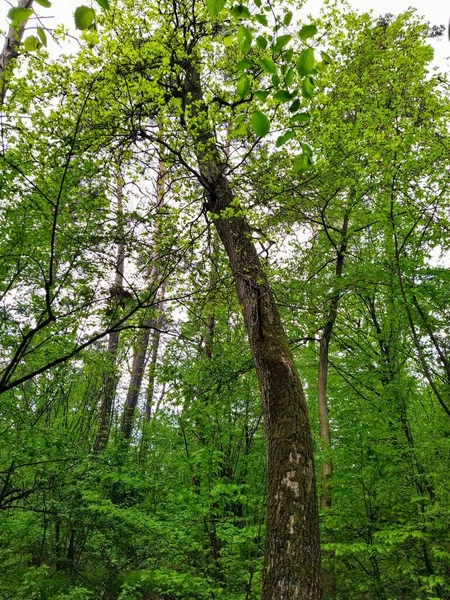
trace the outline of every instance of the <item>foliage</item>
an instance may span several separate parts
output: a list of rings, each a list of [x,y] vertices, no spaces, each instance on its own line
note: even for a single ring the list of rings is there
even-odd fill
[[[252,600],[260,596],[264,542],[264,442],[258,385],[229,268],[215,238],[196,157],[214,152],[199,134],[207,122],[226,158],[223,167],[236,198],[219,218],[246,217],[266,272],[271,279],[307,393],[318,467],[332,458],[331,507],[320,515],[328,598],[418,599],[449,598],[449,388],[448,234],[449,226],[448,122],[450,103],[445,78],[430,71],[429,27],[410,12],[385,19],[330,9],[312,23],[299,23],[290,6],[255,3],[230,5],[220,0],[167,4],[130,1],[120,3],[96,2],[103,11],[78,6],[74,19],[83,32],[80,53],[53,61],[39,49],[46,41],[45,30],[25,39],[20,71],[12,77],[5,100],[0,159],[0,369],[0,597],[15,600],[138,600],[207,599]],[[130,377],[131,358],[145,329],[161,335],[152,366],[150,349],[130,440],[120,434],[120,421]],[[316,402],[318,344],[335,297],[339,302],[329,353],[328,397],[332,445],[321,450]],[[110,422],[104,448],[96,448],[102,402],[112,388]],[[199,71],[207,112],[187,91],[193,62]],[[126,256],[122,282],[117,286],[117,247],[122,246]],[[345,241],[343,276],[336,277],[337,254]],[[9,17],[19,22],[31,17],[12,8]],[[152,378],[151,416],[144,410]],[[164,207],[156,205],[164,187]],[[118,210],[119,187],[125,204]],[[327,40],[314,41],[325,30]]]

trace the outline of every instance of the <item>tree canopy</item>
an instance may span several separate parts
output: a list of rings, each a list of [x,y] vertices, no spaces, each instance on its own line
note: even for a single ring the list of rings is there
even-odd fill
[[[76,54],[53,58],[46,50],[47,37],[65,34],[47,29],[39,18],[51,2],[21,0],[8,12],[11,23],[1,57],[0,246],[0,598],[15,600],[195,600],[450,599],[449,490],[447,472],[450,466],[449,239],[450,218],[449,127],[450,96],[447,76],[433,69],[430,36],[443,34],[411,12],[376,17],[331,7],[304,21],[289,3],[174,0],[169,3],[144,0],[101,1],[75,9],[81,44]]]

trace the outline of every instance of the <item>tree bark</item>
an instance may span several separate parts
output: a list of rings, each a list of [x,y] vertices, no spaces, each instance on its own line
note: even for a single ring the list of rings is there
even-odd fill
[[[6,36],[0,59],[0,105],[4,105],[3,104],[8,86],[8,69],[10,68],[11,62],[19,56],[19,49],[27,23],[27,20],[21,22],[15,27],[10,26]],[[31,8],[34,0],[19,0],[17,4],[17,8]]]
[[[117,355],[119,343],[119,332],[112,331],[108,336],[107,362],[101,396],[101,401],[98,432],[95,440],[93,449],[94,453],[102,452],[106,446],[109,437],[114,399],[118,381],[117,366]],[[117,242],[116,269],[115,280],[113,290],[114,291],[113,298],[120,299],[123,288],[124,279],[125,257],[124,229],[123,216],[123,179],[119,168],[116,175],[117,221]]]
[[[220,155],[207,121],[207,108],[203,100],[199,72],[191,61],[186,68],[186,101],[191,107],[193,118],[191,132],[194,138],[199,168],[206,194],[208,210],[216,215],[214,222],[229,260],[242,310],[262,395],[266,446],[266,491],[267,503],[266,526],[266,546],[263,579],[262,600],[316,600],[321,598],[320,547],[312,441],[305,396],[293,359],[272,290],[268,283],[251,236],[251,231],[246,219],[241,216],[221,217],[222,210],[232,205],[233,197]]]
[[[146,393],[146,401],[145,412],[146,420],[150,421],[152,417],[152,410],[154,402],[154,395],[156,379],[156,372],[161,336],[160,327],[164,319],[164,311],[163,311],[165,292],[165,286],[162,284],[159,295],[160,306],[159,304],[160,314],[158,318],[158,328],[153,332],[151,346],[151,351],[148,372],[148,383]]]
[[[328,317],[320,340],[319,357],[318,384],[318,405],[320,428],[322,450],[329,450],[331,446],[331,438],[328,409],[327,386],[328,366],[329,346],[334,326],[337,316],[340,297],[339,290],[331,299]],[[326,510],[331,507],[331,494],[329,486],[329,480],[332,474],[333,467],[331,459],[327,459],[322,465],[321,470],[321,508]],[[335,273],[335,278],[338,279],[342,277],[345,255],[347,248],[347,241],[349,216],[347,212],[344,216],[341,232],[341,243],[337,253]]]

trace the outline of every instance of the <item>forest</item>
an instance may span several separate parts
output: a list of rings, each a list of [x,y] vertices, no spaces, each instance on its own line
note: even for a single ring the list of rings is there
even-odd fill
[[[50,27],[50,0],[13,0],[3,34],[0,75],[0,600],[450,600],[450,80],[433,65],[433,39],[444,35],[444,26],[425,21],[413,9],[398,15],[357,13],[344,3],[331,1],[308,17],[299,3],[280,0],[97,0],[75,8],[77,52],[48,51],[69,37],[69,23]]]

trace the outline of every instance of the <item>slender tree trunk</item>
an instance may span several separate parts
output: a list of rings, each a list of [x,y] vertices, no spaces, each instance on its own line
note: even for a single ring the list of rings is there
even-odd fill
[[[272,290],[268,283],[251,236],[251,230],[245,218],[238,216],[221,218],[222,211],[231,205],[234,198],[224,173],[225,169],[207,121],[207,108],[203,100],[199,73],[191,61],[186,68],[186,99],[190,106],[193,118],[191,129],[195,144],[198,163],[207,198],[207,209],[216,215],[214,222],[229,260],[243,314],[262,395],[266,446],[266,488],[267,504],[266,527],[266,547],[263,580],[262,600],[315,600],[321,598],[320,552],[318,516],[312,442],[305,396],[293,359]]]
[[[154,402],[154,395],[156,379],[156,371],[159,351],[161,334],[160,329],[164,319],[164,309],[165,285],[162,284],[159,295],[159,302],[160,300],[159,309],[160,313],[157,321],[158,323],[158,328],[153,331],[151,346],[151,351],[148,372],[148,383],[146,393],[146,401],[145,412],[146,420],[150,421],[152,417],[152,410]]]
[[[6,36],[2,52],[0,56],[0,105],[4,105],[3,104],[8,86],[10,72],[8,73],[11,63],[15,59],[19,56],[19,49],[27,23],[27,20],[21,22],[14,27],[10,26]],[[31,8],[33,4],[33,0],[19,0],[17,4],[17,8]]]
[[[117,366],[117,355],[119,343],[119,332],[113,331],[108,336],[107,362],[101,396],[101,402],[99,422],[99,426],[93,450],[96,454],[100,452],[105,448],[109,437],[114,399],[118,381]],[[123,295],[123,291],[125,260],[124,225],[123,204],[123,179],[119,168],[116,177],[117,221],[117,244],[116,267],[115,281],[111,293],[114,302],[119,302]]]
[[[123,436],[127,441],[131,438],[134,416],[139,397],[144,375],[151,330],[154,324],[154,319],[152,315],[147,314],[144,318],[143,327],[138,336],[135,347],[132,366],[130,382],[125,403],[122,417],[121,430]],[[149,290],[155,285],[158,277],[158,272],[156,263],[158,258],[158,243],[160,235],[160,217],[158,214],[159,210],[163,207],[165,194],[164,184],[165,170],[162,158],[160,158],[157,182],[156,205],[155,204],[156,214],[155,232],[153,242],[154,246],[152,256],[152,265],[149,276]]]
[[[331,437],[328,410],[327,387],[328,366],[329,346],[334,326],[337,316],[340,297],[339,291],[337,291],[331,300],[329,314],[320,340],[319,357],[318,386],[318,404],[320,428],[322,450],[329,450],[331,446]],[[331,494],[329,486],[329,480],[332,474],[333,467],[331,458],[322,464],[321,473],[321,508],[326,510],[331,507]],[[341,232],[341,243],[337,255],[335,272],[335,276],[337,280],[342,277],[344,263],[347,246],[348,226],[349,216],[347,212],[344,216]]]

